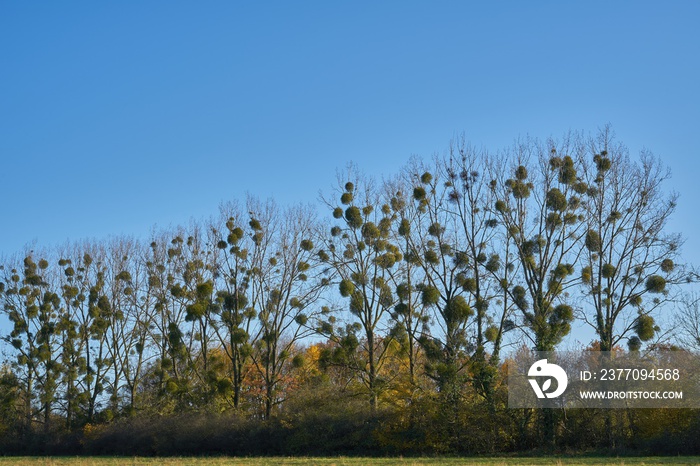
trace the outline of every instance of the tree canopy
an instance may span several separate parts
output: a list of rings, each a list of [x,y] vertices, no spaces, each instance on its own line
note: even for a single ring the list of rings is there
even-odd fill
[[[543,433],[533,412],[506,409],[505,361],[519,350],[553,351],[562,345],[575,322],[587,323],[597,334],[592,346],[605,351],[652,349],[667,345],[696,344],[697,313],[684,308],[685,341],[662,340],[662,313],[671,314],[684,286],[698,276],[681,255],[682,236],[667,230],[678,199],[663,186],[670,175],[659,159],[646,152],[634,159],[606,128],[592,138],[572,133],[558,140],[527,140],[499,153],[476,149],[463,140],[453,141],[445,155],[428,160],[415,159],[381,181],[352,167],[338,176],[336,188],[323,195],[319,206],[288,206],[249,198],[243,206],[235,202],[221,205],[219,217],[156,233],[146,241],[123,238],[70,244],[60,248],[32,251],[7,260],[0,267],[0,309],[8,324],[2,334],[5,355],[0,376],[0,431],[7,433],[6,444],[29,452],[44,440],[79,434],[81,445],[110,445],[108,439],[156,415],[165,419],[206,413],[240,419],[238,426],[274,426],[291,450],[311,451],[307,439],[317,423],[336,429],[344,422],[372,432],[373,448],[386,452],[506,451],[533,447],[543,438],[583,448],[602,445],[595,435],[587,444],[572,433],[586,430],[588,412],[548,418],[549,431]],[[622,439],[643,424],[671,422],[663,411],[647,416],[631,412],[591,428],[613,430]],[[697,432],[698,414],[687,414],[685,432]],[[340,449],[362,443],[354,437]],[[649,438],[662,434],[651,428]]]

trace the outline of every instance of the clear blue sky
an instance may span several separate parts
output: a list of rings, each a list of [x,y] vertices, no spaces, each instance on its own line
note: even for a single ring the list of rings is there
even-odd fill
[[[366,173],[391,175],[414,154],[427,157],[445,150],[451,138],[463,132],[472,143],[497,151],[521,136],[559,136],[570,129],[594,132],[608,122],[634,153],[645,147],[661,157],[674,173],[672,187],[682,195],[673,227],[687,236],[686,258],[697,263],[700,244],[696,202],[700,114],[700,2],[621,1],[443,2],[238,2],[228,1],[18,2],[0,1],[0,187],[1,201],[0,256],[17,252],[33,240],[45,247],[71,240],[125,234],[143,237],[156,225],[163,227],[214,214],[220,201],[244,198],[246,193],[288,201],[312,202],[334,182],[336,170],[354,160]]]

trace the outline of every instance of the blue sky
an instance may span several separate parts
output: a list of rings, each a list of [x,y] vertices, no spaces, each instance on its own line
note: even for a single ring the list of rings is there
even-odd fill
[[[698,173],[698,124],[700,120],[700,2],[589,1],[481,2],[183,2],[13,2],[0,2],[0,193],[2,201],[0,256],[14,254],[33,241],[46,247],[67,241],[124,234],[144,237],[156,226],[163,227],[214,214],[221,200],[244,199],[246,193],[288,201],[313,202],[334,183],[336,170],[354,160],[367,174],[392,174],[413,155],[427,156],[445,151],[450,139],[463,132],[471,143],[497,151],[523,136],[560,136],[570,129],[594,132],[608,122],[634,153],[645,147],[661,157],[674,173],[670,187],[682,195],[672,227],[686,235],[685,257],[697,263],[700,244],[695,196]]]

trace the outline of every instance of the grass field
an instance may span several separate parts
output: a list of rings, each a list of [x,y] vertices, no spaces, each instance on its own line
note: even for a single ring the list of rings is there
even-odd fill
[[[564,466],[591,465],[629,466],[634,465],[700,465],[700,457],[626,457],[622,458],[602,457],[563,458],[555,457],[511,458],[350,458],[345,457],[333,458],[304,458],[300,457],[288,458],[281,457],[259,458],[234,458],[224,457],[202,458],[192,457],[172,458],[112,457],[0,457],[0,465],[34,466],[39,465],[102,466],[133,465],[163,465],[176,466],[195,465],[199,466],[212,465],[252,466],[301,465],[341,466],[388,465],[420,466],[425,465],[472,465],[476,466],[539,465],[560,465]]]

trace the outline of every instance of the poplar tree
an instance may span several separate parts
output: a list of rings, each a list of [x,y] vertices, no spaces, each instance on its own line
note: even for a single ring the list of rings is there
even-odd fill
[[[666,194],[662,187],[671,175],[658,160],[645,151],[637,161],[630,160],[626,146],[614,142],[609,128],[605,128],[590,144],[592,155],[586,166],[585,177],[589,187],[585,198],[586,222],[585,246],[581,276],[586,308],[583,317],[598,333],[601,351],[610,351],[626,338],[629,350],[638,350],[643,342],[651,340],[659,330],[653,316],[653,312],[673,297],[673,288],[694,278],[680,262],[681,235],[668,232],[668,222],[676,207],[677,194]]]
[[[411,189],[411,182],[402,177],[392,182],[385,183],[384,189],[392,212],[393,224],[391,240],[401,251],[403,260],[398,262],[396,270],[392,272],[391,279],[397,302],[390,313],[393,323],[389,333],[392,338],[401,345],[402,353],[406,356],[408,363],[408,382],[412,388],[418,387],[418,379],[423,370],[419,367],[421,352],[421,339],[429,334],[430,318],[427,306],[422,303],[420,290],[423,279],[423,270],[415,254],[407,253],[414,250],[418,240],[414,226],[418,219],[419,213],[410,197]]]
[[[300,207],[286,209],[282,211],[273,203],[262,204],[251,200],[249,204],[250,220],[249,231],[254,244],[253,253],[253,266],[251,275],[252,303],[258,310],[259,330],[253,355],[253,361],[262,378],[264,386],[264,418],[269,419],[272,415],[272,410],[284,400],[285,380],[293,369],[303,364],[301,357],[293,354],[300,340],[313,332],[308,319],[314,320],[317,313],[315,306],[327,281],[318,264],[313,238],[317,232],[311,210]]]
[[[49,431],[52,412],[56,401],[59,379],[63,368],[59,357],[60,341],[58,315],[60,304],[60,297],[51,290],[48,274],[49,262],[43,258],[36,262],[31,254],[24,258],[22,267],[5,268],[0,290],[3,294],[3,308],[12,326],[11,332],[2,338],[16,350],[16,358],[12,364],[19,379],[24,403],[23,408],[22,434],[26,437],[32,434],[32,422],[35,416],[42,416],[45,433]]]
[[[221,208],[222,225],[212,227],[212,234],[216,241],[217,253],[214,258],[215,274],[217,281],[216,299],[220,307],[219,319],[214,327],[215,335],[226,357],[230,377],[220,379],[218,383],[220,392],[235,410],[241,409],[244,384],[253,350],[255,323],[257,312],[254,302],[249,296],[252,287],[251,278],[253,266],[251,260],[253,243],[250,235],[246,234],[246,223],[243,216],[234,205],[228,205]]]
[[[328,202],[336,223],[331,229],[319,254],[320,258],[330,266],[337,277],[339,294],[347,301],[350,319],[345,327],[334,325],[333,319],[321,327],[321,331],[337,343],[331,359],[335,362],[345,364],[355,371],[367,390],[371,409],[377,408],[380,392],[385,388],[388,381],[381,378],[380,373],[385,361],[390,339],[382,337],[381,329],[387,326],[386,318],[396,303],[390,284],[391,275],[403,257],[397,246],[390,241],[390,234],[394,217],[390,206],[381,200],[381,194],[371,182],[355,176],[353,180],[340,184],[338,204]]]
[[[582,252],[582,233],[585,229],[583,199],[589,189],[580,172],[580,164],[586,149],[579,139],[570,136],[558,144],[551,140],[546,144],[531,141],[518,145],[509,177],[498,177],[490,182],[495,196],[493,210],[516,252],[517,273],[511,282],[503,283],[520,314],[520,322],[535,351],[542,352],[554,351],[556,347],[570,331],[574,316],[571,293],[581,280],[575,273],[575,267]],[[556,414],[551,410],[542,410],[540,420],[541,434],[544,441],[553,446],[556,440],[555,423]]]
[[[496,178],[490,182],[496,197],[493,210],[516,250],[518,273],[507,286],[512,300],[519,310],[522,324],[536,351],[552,351],[570,331],[574,315],[569,292],[580,282],[575,273],[575,267],[582,250],[582,232],[585,227],[584,220],[583,197],[588,191],[588,186],[579,173],[580,161],[584,148],[578,140],[569,137],[560,144],[550,141],[545,145],[538,142],[528,142],[518,146],[510,176],[506,179]]]

